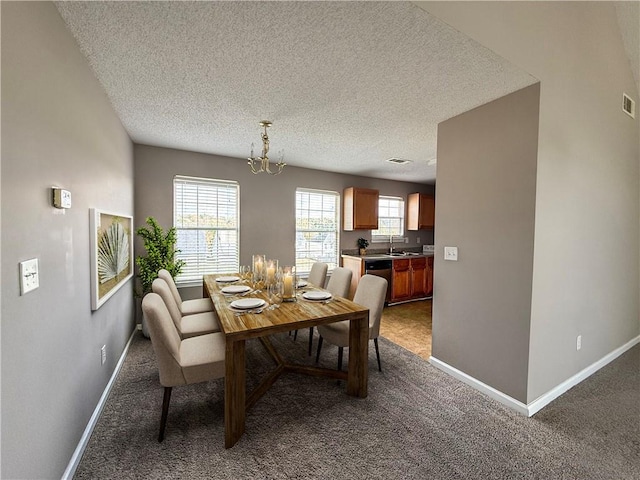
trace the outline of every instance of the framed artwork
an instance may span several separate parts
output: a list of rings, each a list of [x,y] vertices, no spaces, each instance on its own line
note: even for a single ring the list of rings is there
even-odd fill
[[[91,310],[96,310],[104,303],[133,276],[133,217],[104,211],[93,208],[90,211],[91,269]]]

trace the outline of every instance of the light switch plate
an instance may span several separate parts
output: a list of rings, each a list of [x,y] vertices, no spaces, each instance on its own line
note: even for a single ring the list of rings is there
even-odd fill
[[[453,261],[457,261],[458,257],[458,248],[456,247],[449,247],[445,246],[444,249],[444,259],[447,260]]]
[[[20,288],[21,296],[39,287],[38,259],[34,258],[26,261],[20,262]]]

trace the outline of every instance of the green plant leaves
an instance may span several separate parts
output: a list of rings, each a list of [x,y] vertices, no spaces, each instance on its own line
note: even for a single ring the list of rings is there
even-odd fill
[[[175,260],[175,254],[179,252],[175,247],[177,236],[175,228],[171,228],[165,233],[163,229],[153,217],[147,217],[146,222],[146,226],[140,227],[136,230],[136,234],[143,239],[144,245],[147,252],[147,256],[136,256],[136,263],[139,271],[137,276],[140,280],[142,289],[142,296],[151,291],[151,285],[157,276],[157,272],[161,269],[165,269],[170,272],[174,278],[180,273],[184,264],[183,260]]]

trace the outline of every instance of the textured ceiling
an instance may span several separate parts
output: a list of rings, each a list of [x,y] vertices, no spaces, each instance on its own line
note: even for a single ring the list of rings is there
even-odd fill
[[[289,165],[403,181],[433,182],[437,167],[427,165],[436,155],[437,123],[536,82],[536,79],[409,2],[56,2],[56,6],[79,44],[134,142],[234,157],[245,164],[252,143],[260,144],[260,119],[274,121],[269,131],[272,160],[281,148]],[[392,156],[413,161],[400,166],[384,161]]]

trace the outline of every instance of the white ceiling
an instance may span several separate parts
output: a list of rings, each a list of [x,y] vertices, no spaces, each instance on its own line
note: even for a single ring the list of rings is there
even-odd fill
[[[398,2],[89,2],[56,2],[57,7],[105,89],[115,109],[134,142],[234,157],[245,164],[252,142],[260,144],[259,120],[270,119],[271,159],[282,148],[289,165],[396,180],[429,183],[435,180],[435,168],[427,163],[436,157],[437,123],[536,82],[535,78],[411,3]],[[392,156],[413,161],[407,165],[395,165],[384,161]]]

